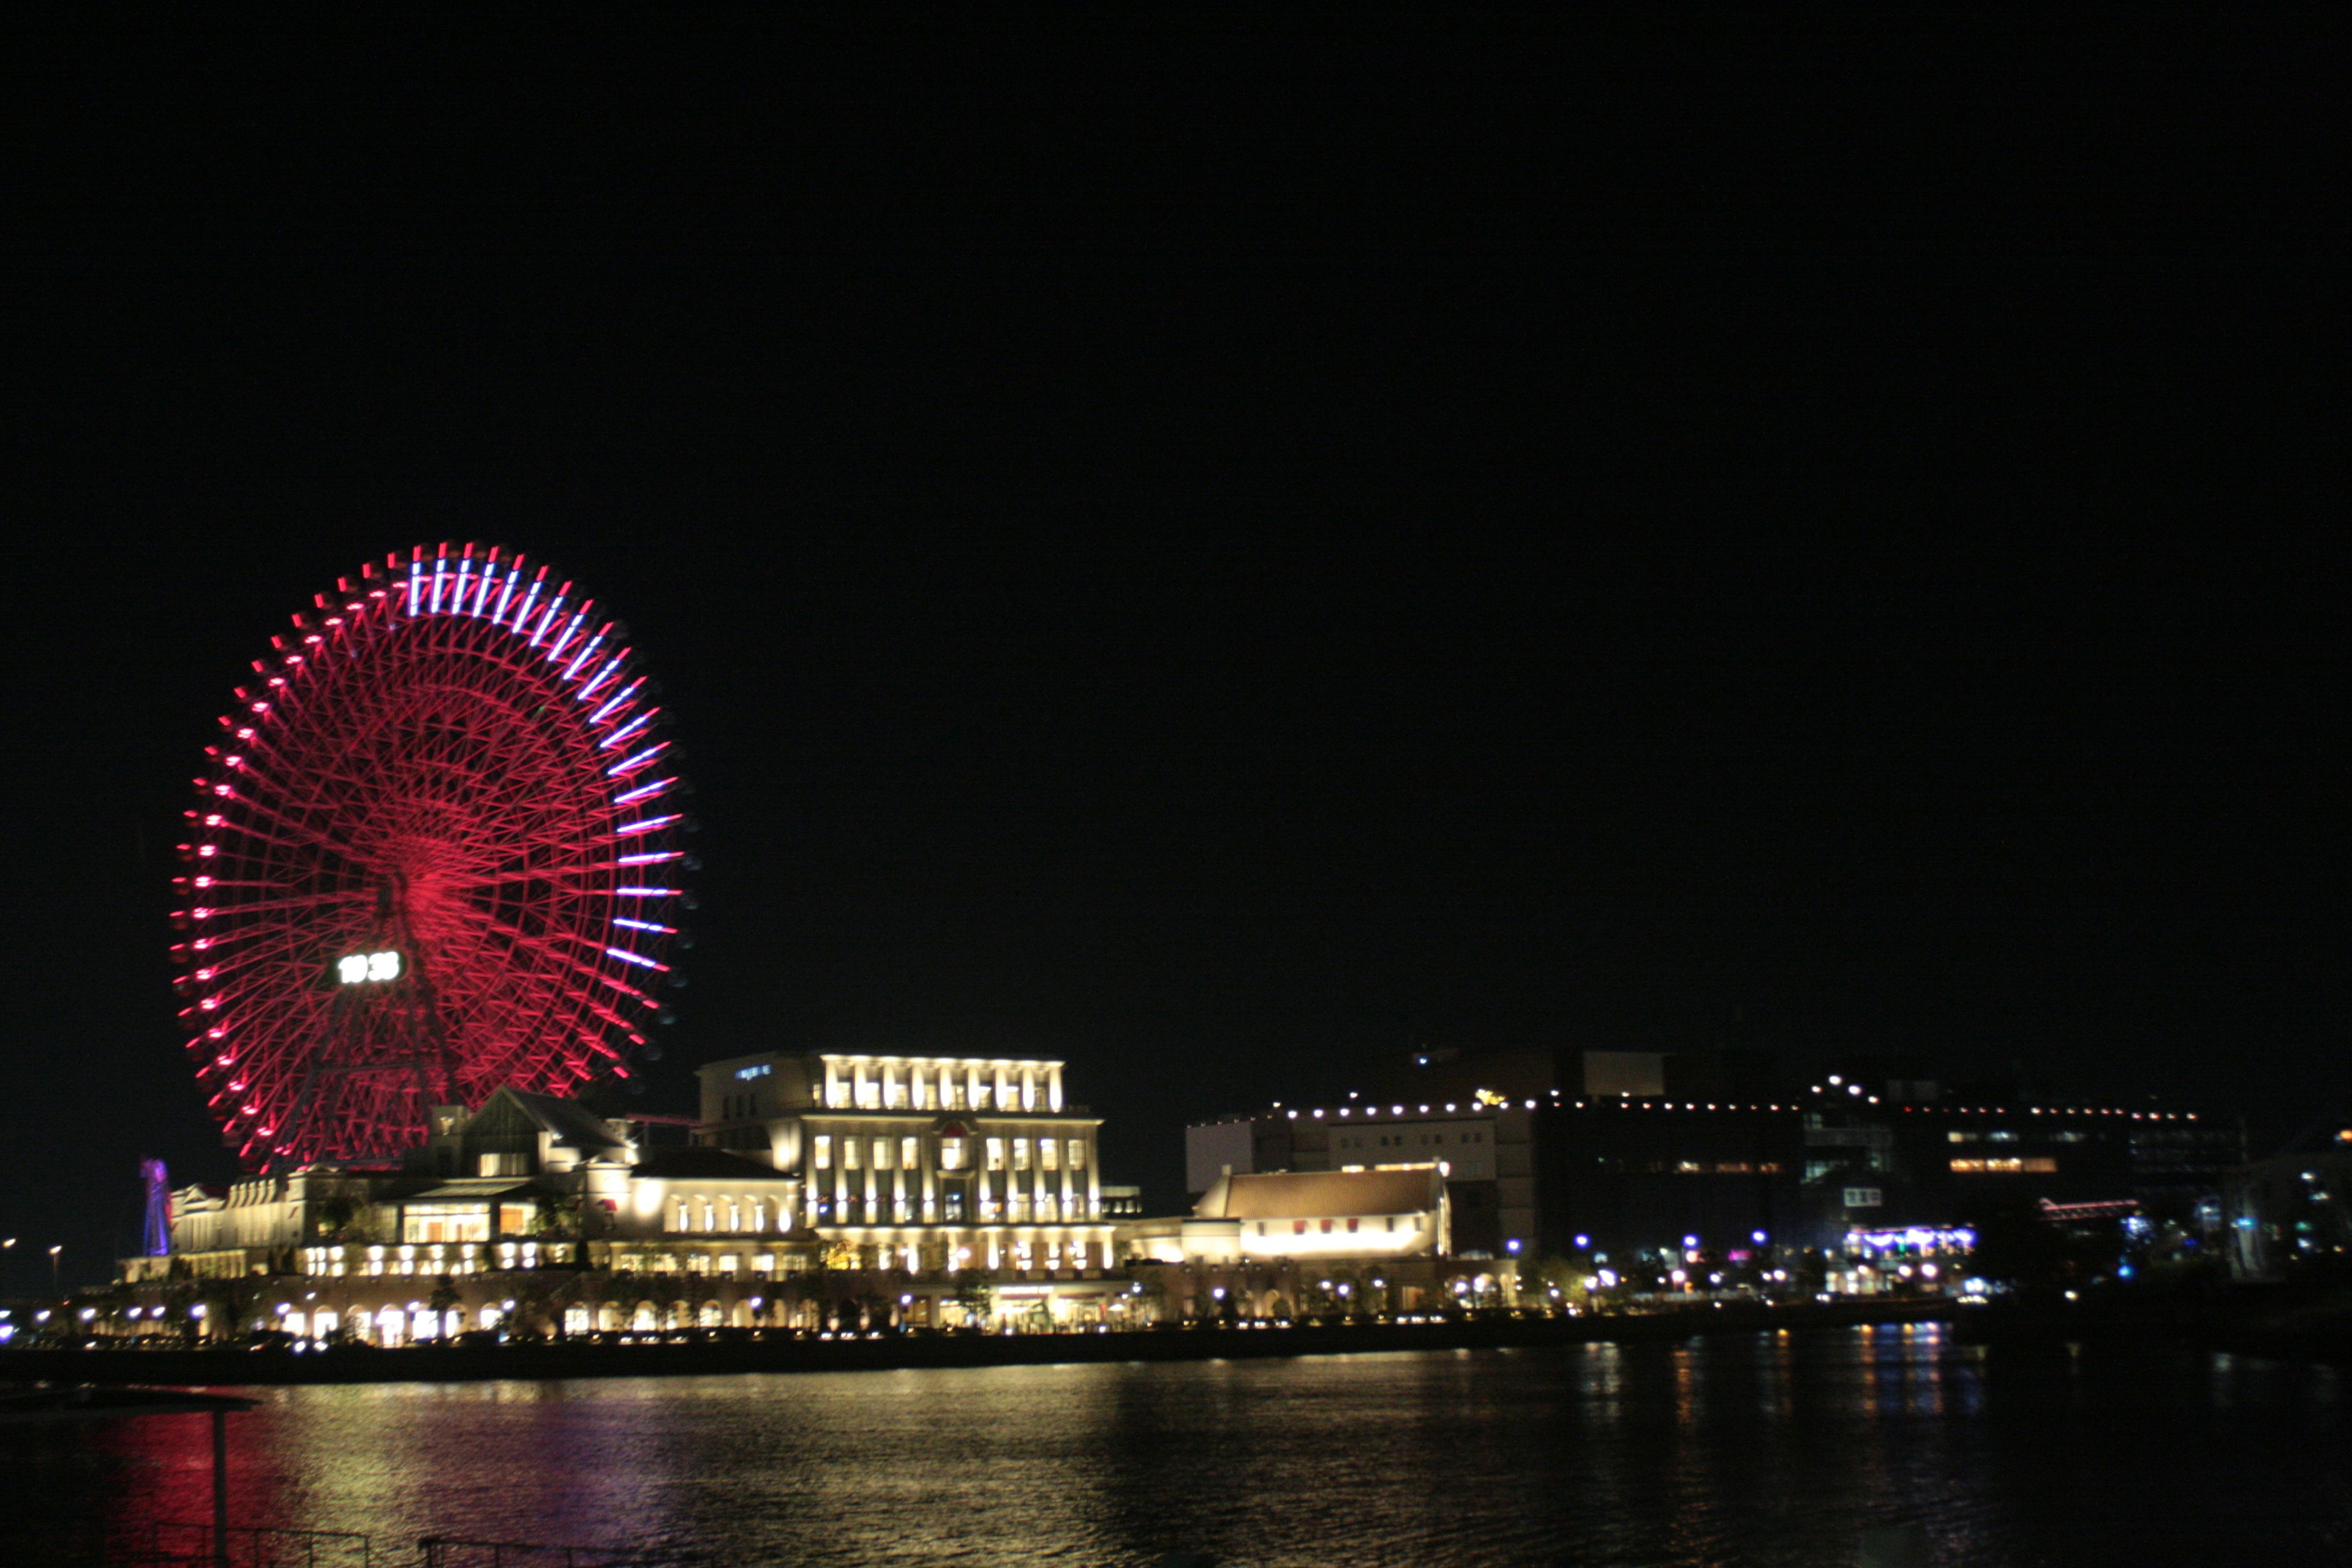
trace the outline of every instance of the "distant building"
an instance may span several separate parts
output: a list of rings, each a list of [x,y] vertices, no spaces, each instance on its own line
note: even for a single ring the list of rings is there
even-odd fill
[[[1765,1245],[1843,1249],[1849,1236],[1921,1227],[1944,1231],[2005,1205],[2122,1204],[2134,1215],[2209,1231],[2218,1224],[2218,1189],[2239,1155],[2236,1131],[2186,1113],[2122,1108],[1970,1102],[1918,1076],[1853,1080],[1842,1074],[1776,1091],[1759,1083],[1763,1059],[1748,1054],[1582,1052],[1582,1088],[1524,1092],[1532,1067],[1523,1055],[1504,1059],[1519,1093],[1485,1084],[1475,1058],[1432,1062],[1430,1082],[1470,1087],[1452,1100],[1371,1100],[1273,1109],[1187,1129],[1187,1178],[1197,1194],[1223,1174],[1346,1170],[1418,1159],[1438,1163],[1448,1191],[1453,1242],[1462,1254],[1502,1257],[1738,1249]]]
[[[2300,1278],[2338,1282],[2352,1279],[2352,1125],[2338,1124],[2305,1147],[2250,1164],[2232,1174],[2224,1195],[2228,1266],[2233,1279],[2273,1282]]]

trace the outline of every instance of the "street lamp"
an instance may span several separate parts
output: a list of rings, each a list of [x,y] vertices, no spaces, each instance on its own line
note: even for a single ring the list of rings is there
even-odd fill
[[[53,1295],[61,1295],[61,1286],[59,1282],[59,1259],[62,1249],[62,1243],[49,1247],[48,1252],[52,1266],[53,1284]]]

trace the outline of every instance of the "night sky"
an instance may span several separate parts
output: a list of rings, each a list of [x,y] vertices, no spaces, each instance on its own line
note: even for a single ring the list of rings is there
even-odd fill
[[[2293,37],[1906,40],[1894,34],[1265,36],[1219,23],[1113,36],[1040,9],[1011,34],[591,37],[517,50],[478,37],[392,68],[281,37],[17,40],[0,70],[9,168],[0,309],[10,747],[0,893],[8,988],[0,1233],[22,1237],[0,1289],[31,1289],[52,1240],[87,1279],[136,1236],[136,1159],[163,1155],[179,1181],[230,1173],[177,1045],[164,917],[187,779],[244,665],[311,595],[392,548],[476,538],[551,558],[626,618],[677,721],[701,821],[698,941],[645,1109],[686,1110],[694,1063],[762,1048],[1040,1053],[1069,1059],[1075,1095],[1108,1118],[1105,1173],[1177,1203],[1184,1120],[1346,1089],[1410,1047],[1767,1047],[1797,1068],[1844,1052],[1904,1052],[1949,1077],[2020,1072],[2053,1092],[2242,1113],[2275,1142],[2352,1086],[2344,699],[2345,205],[2320,160],[2336,89]]]

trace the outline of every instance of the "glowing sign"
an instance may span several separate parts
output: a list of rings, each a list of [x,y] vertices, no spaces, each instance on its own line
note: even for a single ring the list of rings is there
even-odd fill
[[[395,951],[383,951],[370,953],[348,954],[337,960],[335,967],[338,980],[344,984],[388,982],[399,978],[402,972],[401,954]]]
[[[757,1078],[771,1075],[772,1065],[761,1063],[737,1069],[735,1076],[740,1080],[748,1080]]]

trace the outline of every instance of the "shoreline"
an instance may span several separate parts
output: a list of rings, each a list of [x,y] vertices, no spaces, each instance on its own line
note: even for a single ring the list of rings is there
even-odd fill
[[[1206,1326],[1094,1333],[992,1335],[894,1331],[827,1339],[772,1331],[766,1337],[639,1344],[421,1345],[392,1350],[348,1347],[299,1354],[283,1350],[0,1349],[0,1381],[192,1386],[520,1380],[866,1371],[1139,1362],[1185,1362],[1411,1351],[1534,1348],[1603,1342],[1670,1340],[1733,1332],[1952,1321],[1954,1303],[1935,1301],[1795,1305],[1559,1318],[1503,1316],[1415,1324],[1317,1324],[1258,1328]]]

